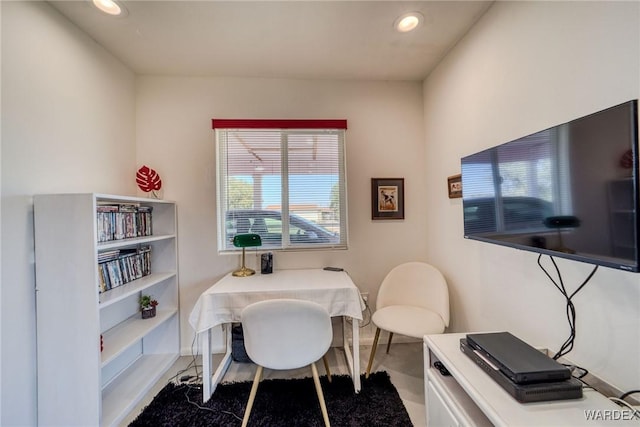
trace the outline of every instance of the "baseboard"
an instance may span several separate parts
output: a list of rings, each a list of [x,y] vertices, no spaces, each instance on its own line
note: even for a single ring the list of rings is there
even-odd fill
[[[401,343],[417,343],[421,342],[420,340],[415,338],[397,335],[393,336],[392,344]],[[369,336],[360,336],[360,346],[372,346],[373,344],[374,334]],[[383,331],[378,342],[379,346],[388,344],[388,333]],[[225,352],[225,347],[221,345],[219,346],[212,346],[212,353],[217,354],[221,354]],[[183,347],[181,350],[181,356],[193,356],[192,349],[189,347]],[[342,347],[342,340],[336,341],[332,342],[332,347]],[[193,351],[199,351],[195,356],[200,356],[199,349]],[[351,339],[349,339],[349,344],[352,345]]]
[[[398,335],[394,335],[391,344],[401,344],[418,343],[423,341],[416,338],[402,336]],[[373,345],[373,337],[360,337],[360,345],[362,346],[364,345],[369,346]],[[378,345],[387,345],[388,339],[384,339],[384,341],[381,337],[378,341]]]
[[[418,343],[422,341],[415,338],[397,335],[394,335],[392,342],[392,345],[398,343]],[[360,336],[360,346],[372,346],[373,344],[374,336]],[[388,341],[388,336],[383,338],[382,335],[386,333],[381,331],[381,336],[378,342],[378,346],[382,345],[386,345]]]
[[[376,327],[373,323],[369,322],[367,325],[360,327],[360,346],[372,346],[375,335]],[[343,347],[343,333],[342,318],[332,318],[333,334],[332,347]],[[411,343],[422,342],[422,340],[406,336],[395,334],[391,343]],[[225,346],[221,338],[216,339],[212,339],[211,348],[212,353],[225,353]],[[181,350],[181,356],[193,356],[192,351],[197,351],[198,356],[200,353],[200,348],[183,347]],[[385,331],[381,331],[378,345],[386,345],[388,341],[389,332]],[[348,337],[351,337],[351,325],[347,324]],[[352,344],[351,338],[349,339],[350,346]]]

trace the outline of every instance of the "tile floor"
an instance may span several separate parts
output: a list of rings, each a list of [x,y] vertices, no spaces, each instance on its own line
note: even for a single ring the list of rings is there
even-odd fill
[[[372,371],[387,371],[403,402],[415,427],[422,427],[426,426],[423,372],[423,354],[421,341],[413,343],[394,343],[389,354],[385,354],[386,345],[379,345]],[[175,363],[162,380],[158,382],[140,403],[122,422],[120,426],[127,426],[165,385],[169,381],[192,362],[194,358],[187,356],[183,356]],[[255,365],[233,362],[225,376],[224,381],[252,381],[255,371]],[[343,348],[332,347],[328,354],[329,364],[333,375],[348,374],[348,372]],[[309,369],[301,369],[292,371],[277,371],[265,370],[264,378],[293,378],[310,376]],[[362,345],[360,349],[362,373],[366,368],[371,346]],[[179,374],[178,376],[195,374],[192,368],[189,372]],[[324,369],[320,362],[319,369],[322,376]],[[214,364],[218,364],[219,358],[214,358]]]

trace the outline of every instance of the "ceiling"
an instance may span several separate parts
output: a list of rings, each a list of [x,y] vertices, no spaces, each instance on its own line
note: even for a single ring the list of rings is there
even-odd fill
[[[219,76],[315,79],[406,80],[422,81],[444,56],[466,33],[490,6],[492,1],[269,1],[122,1],[128,11],[127,16],[114,18],[100,12],[87,0],[62,1],[50,0],[50,4],[136,73],[142,75]],[[394,31],[393,23],[398,16],[410,11],[420,11],[425,18],[422,26],[409,34]]]

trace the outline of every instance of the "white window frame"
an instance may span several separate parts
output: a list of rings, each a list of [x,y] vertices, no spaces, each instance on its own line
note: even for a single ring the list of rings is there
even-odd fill
[[[280,201],[282,230],[279,245],[263,239],[263,246],[256,249],[267,251],[304,251],[324,249],[348,249],[348,243],[346,149],[345,139],[346,127],[346,121],[306,120],[221,120],[213,119],[213,126],[216,136],[217,200],[218,251],[222,253],[229,252],[235,252],[242,249],[232,247],[231,241],[232,237],[228,236],[227,224],[228,218],[227,213],[228,209],[227,198],[228,179],[226,166],[230,161],[229,156],[234,154],[228,152],[227,144],[234,131],[280,132],[280,152],[281,158],[279,175],[281,180]],[[295,211],[291,211],[289,204],[290,194],[288,166],[289,162],[289,156],[288,141],[290,136],[309,135],[337,135],[337,158],[339,198],[338,229],[337,240],[310,243],[290,241],[290,230],[289,216],[281,213],[285,212],[295,215]],[[295,218],[297,222],[301,218]]]

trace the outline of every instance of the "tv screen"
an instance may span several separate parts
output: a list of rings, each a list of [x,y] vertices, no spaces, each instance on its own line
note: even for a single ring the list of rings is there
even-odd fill
[[[630,271],[638,271],[638,123],[637,100],[633,100],[503,144],[462,158],[461,165],[465,238],[503,245]]]

